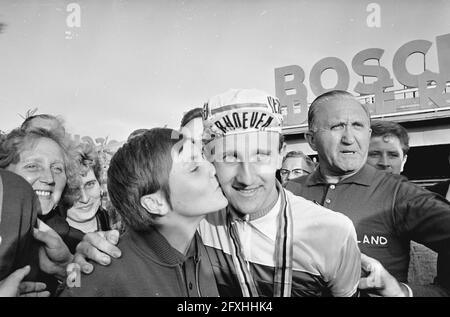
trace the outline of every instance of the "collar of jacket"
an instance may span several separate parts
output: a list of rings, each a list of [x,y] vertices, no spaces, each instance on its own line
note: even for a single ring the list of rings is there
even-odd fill
[[[370,186],[374,178],[376,173],[380,171],[367,164],[365,164],[357,173],[339,182],[339,184],[349,184],[353,183],[365,186]],[[307,176],[306,185],[309,186],[314,186],[319,185],[328,184],[322,176],[321,172],[319,167],[314,172]]]
[[[196,248],[200,243],[197,231],[188,250],[187,255],[184,255],[170,245],[164,236],[155,228],[149,228],[147,231],[137,232],[131,229],[128,229],[126,234],[129,234],[136,248],[137,248],[146,256],[162,265],[171,266],[177,266],[184,263],[188,258],[192,257],[199,258],[200,248]]]

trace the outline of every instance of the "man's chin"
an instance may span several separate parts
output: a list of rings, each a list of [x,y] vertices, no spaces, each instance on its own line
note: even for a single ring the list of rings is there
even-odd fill
[[[341,164],[343,165],[339,168],[342,174],[346,175],[351,174],[353,174],[360,170],[364,165],[364,163],[361,164],[360,162],[352,162],[354,163],[345,164]]]
[[[244,215],[248,215],[253,213],[257,211],[256,210],[255,206],[249,206],[248,204],[244,204],[239,202],[232,202],[230,203],[234,210],[240,214]]]
[[[41,215],[45,215],[44,216],[51,212],[55,207],[56,205],[52,199],[46,199],[48,198],[43,199],[39,197],[39,200],[41,208]]]

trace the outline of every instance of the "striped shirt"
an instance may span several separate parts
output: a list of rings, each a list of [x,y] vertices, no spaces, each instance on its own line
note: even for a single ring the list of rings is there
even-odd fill
[[[292,283],[291,296],[351,296],[356,294],[360,275],[360,254],[357,243],[355,230],[351,221],[345,216],[322,207],[282,189],[286,194],[287,202],[292,210],[293,232],[293,240]],[[274,279],[276,260],[275,254],[277,230],[277,219],[280,208],[280,194],[278,201],[271,211],[264,216],[251,221],[240,218],[233,212],[232,217],[235,222],[246,263],[255,283],[259,296],[274,297]],[[232,244],[229,237],[230,233],[227,224],[227,210],[223,209],[217,213],[208,215],[200,224],[199,231],[208,251],[214,270],[219,290],[220,296],[243,296],[232,258]]]

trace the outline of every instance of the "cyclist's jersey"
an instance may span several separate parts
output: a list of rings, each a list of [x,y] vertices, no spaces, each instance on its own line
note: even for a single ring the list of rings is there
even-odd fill
[[[280,188],[286,195],[286,204],[291,208],[292,216],[292,253],[291,296],[352,296],[356,294],[361,271],[360,256],[354,227],[350,219],[343,215],[332,211]],[[276,251],[278,244],[277,240],[278,216],[280,212],[281,194],[278,201],[271,211],[262,217],[250,221],[240,218],[229,208],[207,216],[200,224],[199,231],[206,247],[213,266],[217,284],[221,296],[242,296],[243,292],[236,269],[236,265],[233,261],[232,250],[236,247],[230,238],[230,219],[236,226],[244,259],[259,296],[274,297],[274,279],[277,261]]]

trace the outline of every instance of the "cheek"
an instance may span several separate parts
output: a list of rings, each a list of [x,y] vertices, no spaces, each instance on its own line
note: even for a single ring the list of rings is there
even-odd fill
[[[270,178],[274,176],[272,175],[275,175],[277,168],[277,163],[275,159],[274,160],[265,164],[259,164],[256,166],[255,167],[255,174],[260,176],[262,178]]]
[[[335,147],[339,143],[340,135],[338,134],[333,134],[329,133],[331,134],[324,135],[319,139],[318,140],[317,145],[319,148],[324,150],[324,152],[326,152]]]
[[[391,159],[392,165],[397,166],[401,166],[402,162],[402,159],[398,158],[393,158],[395,159]]]
[[[207,185],[205,185],[204,179],[201,175],[196,177],[194,176],[192,177],[185,177],[179,180],[175,183],[170,183],[170,196],[173,203],[175,201],[182,202],[198,196],[203,194],[207,188]]]
[[[171,193],[170,198],[173,208],[177,210],[192,211],[196,210],[200,205],[201,207],[205,200],[210,195],[211,187],[203,181],[190,179],[183,182],[185,186],[177,186],[171,187]]]
[[[67,178],[65,174],[60,174],[62,175],[56,175],[54,176],[55,182],[56,184],[55,189],[62,192],[63,191],[65,187],[67,182]]]
[[[218,180],[220,185],[223,186],[228,183],[233,179],[234,175],[233,168],[230,166],[226,166],[231,164],[223,163],[217,163],[216,165],[215,163],[216,171],[216,176]]]
[[[365,131],[366,132],[361,132],[358,136],[358,140],[361,147],[363,147],[368,148],[370,144],[370,133],[368,133]]]
[[[96,188],[92,189],[89,191],[88,192],[88,196],[94,199],[100,199],[101,197],[100,192],[100,188],[98,185]]]

